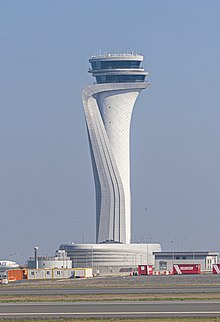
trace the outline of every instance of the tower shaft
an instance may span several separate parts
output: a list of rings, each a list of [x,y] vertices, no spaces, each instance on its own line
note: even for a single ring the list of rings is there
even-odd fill
[[[132,113],[135,102],[141,90],[147,87],[148,83],[144,81],[134,81],[134,76],[131,80],[126,79],[134,70],[128,69],[126,75],[122,74],[117,67],[117,73],[108,79],[107,76],[112,76],[110,71],[103,68],[103,66],[97,65],[100,69],[92,71],[97,80],[97,84],[85,87],[82,94],[87,126],[93,169],[96,191],[96,243],[108,242],[121,243],[130,243],[131,239],[131,207],[130,184],[130,126]],[[137,73],[145,74],[142,69],[136,71],[137,79],[141,76]],[[106,69],[108,61],[104,60]],[[121,64],[120,60],[115,63]],[[120,57],[123,63],[125,61]]]

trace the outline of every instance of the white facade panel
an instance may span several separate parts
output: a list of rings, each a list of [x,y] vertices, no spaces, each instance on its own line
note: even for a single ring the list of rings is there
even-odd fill
[[[130,126],[132,111],[139,92],[147,87],[148,83],[124,83],[102,84],[87,86],[83,92],[83,101],[87,125],[96,189],[96,219],[97,223],[96,240],[99,243],[108,242],[131,243],[131,208],[130,185]]]

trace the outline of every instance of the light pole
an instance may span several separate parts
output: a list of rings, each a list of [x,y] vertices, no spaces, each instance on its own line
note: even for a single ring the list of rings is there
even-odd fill
[[[91,247],[92,260],[92,273],[93,271],[93,248]]]
[[[34,249],[34,254],[35,264],[35,268],[38,269],[38,246],[35,246]]]
[[[148,263],[149,259],[149,257],[148,259],[149,255],[149,251],[148,246],[149,246],[147,242],[147,265],[149,265],[149,261]]]
[[[174,242],[175,241],[171,240],[172,246],[172,265],[174,262]]]
[[[193,264],[195,260],[195,240],[193,238]]]

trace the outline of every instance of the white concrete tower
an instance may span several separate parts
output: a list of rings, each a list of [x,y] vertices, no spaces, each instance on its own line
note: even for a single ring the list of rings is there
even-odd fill
[[[89,71],[96,79],[96,84],[87,86],[83,89],[82,96],[86,119],[93,170],[96,190],[96,243],[124,243],[129,244],[131,241],[131,208],[130,185],[130,126],[132,111],[136,100],[141,90],[146,88],[148,84],[145,79],[147,74],[141,66],[144,57],[133,53],[119,55],[109,54],[92,57],[89,61],[92,67]]]

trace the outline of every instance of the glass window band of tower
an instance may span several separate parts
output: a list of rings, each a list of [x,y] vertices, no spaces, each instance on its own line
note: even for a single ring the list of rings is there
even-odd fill
[[[92,70],[107,69],[139,69],[141,64],[141,61],[129,60],[118,60],[113,61],[109,60],[107,61],[97,61],[91,62]]]
[[[99,76],[96,76],[96,80],[98,84],[103,83],[118,83],[135,82],[144,82],[145,80],[146,75],[103,75]]]

